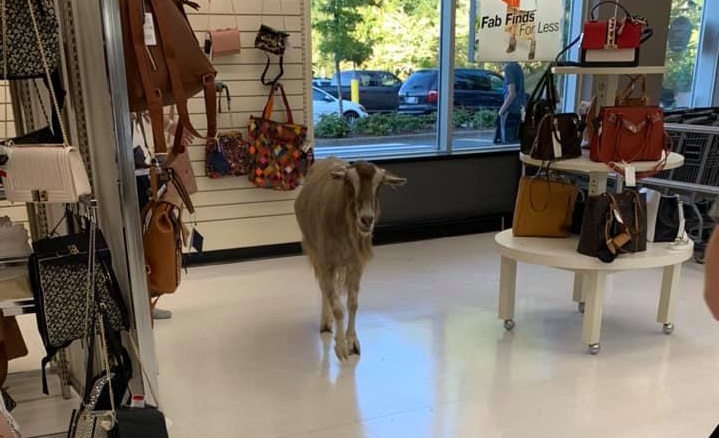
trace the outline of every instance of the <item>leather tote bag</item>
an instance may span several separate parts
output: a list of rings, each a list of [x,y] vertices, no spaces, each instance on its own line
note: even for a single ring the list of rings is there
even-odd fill
[[[252,171],[249,176],[250,180],[256,187],[279,190],[292,190],[298,187],[314,161],[313,150],[307,146],[307,126],[295,124],[292,114],[283,86],[278,83],[271,89],[267,103],[260,117],[251,116],[249,125],[250,153],[253,163]],[[271,120],[275,90],[280,91],[285,110],[286,122]]]
[[[27,0],[26,7],[34,33],[34,40],[38,43],[41,61],[44,67],[47,82],[50,89],[51,101],[59,120],[60,130],[62,134],[63,144],[7,146],[6,151],[8,156],[3,183],[7,199],[12,202],[39,202],[72,203],[78,202],[80,196],[91,193],[89,178],[78,150],[70,145],[61,117],[60,108],[54,88],[46,52],[41,42],[41,36],[35,10],[36,4],[34,0]],[[8,66],[7,59],[2,59],[3,71],[7,71]]]
[[[187,103],[188,99],[204,90],[205,104],[208,127],[216,123],[214,79],[217,73],[203,52],[185,14],[183,4],[198,6],[185,0],[120,0],[123,45],[126,68],[129,105],[132,112],[149,110],[156,153],[167,153],[163,124],[163,106],[176,104],[179,115],[179,132],[186,128],[194,137],[202,137],[191,124]],[[184,144],[179,140],[172,153],[178,154],[184,151]]]
[[[619,254],[645,251],[647,247],[646,230],[647,230],[646,197],[631,188],[621,193],[606,193],[596,196],[589,196],[585,209],[578,246],[578,252],[587,256],[597,257],[606,262],[611,262]]]
[[[654,106],[616,106],[614,107],[602,107],[597,121],[599,125],[592,138],[590,152],[590,160],[609,164],[616,163],[630,163],[638,161],[657,161],[658,165],[663,167],[663,162],[669,154],[668,137],[665,133],[662,108]]]
[[[548,237],[561,238],[570,236],[573,212],[578,190],[576,186],[569,181],[553,180],[546,176],[529,177],[524,176],[520,181],[513,220],[512,230],[515,237]]]

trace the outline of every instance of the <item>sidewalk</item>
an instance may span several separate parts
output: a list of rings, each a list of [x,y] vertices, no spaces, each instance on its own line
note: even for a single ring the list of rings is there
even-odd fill
[[[320,138],[315,138],[314,142],[316,147],[331,146],[382,145],[380,144],[394,143],[413,144],[432,143],[436,142],[436,132],[428,132],[424,133],[418,133],[387,136],[378,136],[352,137],[336,139]],[[493,142],[495,129],[471,130],[464,130],[460,129],[453,132],[453,139],[466,139],[479,140]]]

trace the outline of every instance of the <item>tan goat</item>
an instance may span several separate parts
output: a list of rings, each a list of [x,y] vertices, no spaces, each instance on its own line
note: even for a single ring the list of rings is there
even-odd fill
[[[295,202],[295,213],[303,237],[302,246],[314,269],[322,294],[322,313],[319,332],[331,332],[333,321],[335,325],[335,353],[340,360],[345,360],[353,353],[360,354],[360,344],[356,334],[355,321],[360,283],[365,266],[372,256],[372,234],[380,213],[378,194],[382,185],[403,185],[406,181],[368,162],[360,161],[351,164],[333,157],[318,161],[312,166],[305,183]],[[343,292],[347,294],[348,323],[346,333],[344,327],[344,307],[339,297]]]

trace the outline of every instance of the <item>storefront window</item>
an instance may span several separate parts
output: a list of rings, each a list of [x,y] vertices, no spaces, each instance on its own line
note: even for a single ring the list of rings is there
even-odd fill
[[[353,148],[366,157],[408,150],[437,151],[436,128],[438,93],[437,71],[440,33],[439,0],[390,0],[379,2],[368,0],[312,0],[313,83],[313,118],[316,148],[330,147],[346,149]],[[355,95],[352,94],[352,82],[356,83]]]
[[[669,109],[687,107],[691,106],[692,91],[695,84],[694,80],[697,61],[700,31],[703,12],[704,0],[673,0],[670,20],[670,24],[667,42],[666,61],[667,72],[664,76],[661,99],[663,107]]]

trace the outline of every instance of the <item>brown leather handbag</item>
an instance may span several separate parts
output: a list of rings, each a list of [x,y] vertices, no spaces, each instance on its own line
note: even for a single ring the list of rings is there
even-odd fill
[[[654,106],[616,106],[602,108],[598,117],[599,128],[593,135],[590,152],[591,161],[603,162],[608,164],[625,162],[629,163],[637,161],[663,161],[669,153],[667,138],[664,127],[663,112],[661,108]]]
[[[521,177],[514,213],[512,229],[514,237],[547,237],[562,238],[570,236],[574,208],[578,193],[577,187],[570,182],[550,179],[544,176],[536,177],[525,177]]]
[[[202,137],[195,129],[190,120],[187,103],[188,98],[204,90],[208,127],[216,125],[216,99],[214,83],[216,72],[211,63],[204,54],[184,12],[183,5],[198,6],[186,0],[120,0],[121,19],[130,111],[149,110],[156,153],[167,153],[163,124],[163,106],[176,104],[179,115],[178,130],[187,129],[195,137]],[[178,141],[178,148],[173,153],[184,152],[185,145]]]
[[[158,297],[163,294],[174,293],[180,284],[183,261],[183,247],[189,236],[189,232],[182,221],[183,204],[192,215],[194,207],[178,176],[169,169],[165,169],[160,175],[157,168],[153,167],[150,171],[152,198],[142,211],[143,224],[143,240],[149,289],[152,297]],[[161,181],[174,186],[181,199],[176,199],[166,193],[162,196],[158,196],[158,186]]]
[[[561,114],[548,113],[540,121],[536,135],[530,154],[532,158],[545,161],[576,158],[582,155],[581,147],[584,125],[579,116],[574,113],[559,113]]]
[[[621,193],[606,193],[596,196],[590,196],[586,204],[578,246],[578,252],[587,256],[597,257],[606,262],[612,262],[617,255],[623,253],[630,253],[646,251],[647,247],[647,230],[646,197],[633,189],[628,189]]]

